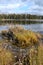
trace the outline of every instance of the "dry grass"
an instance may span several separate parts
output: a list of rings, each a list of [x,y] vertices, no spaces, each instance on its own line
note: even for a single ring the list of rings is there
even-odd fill
[[[12,65],[13,63],[13,56],[11,52],[7,50],[2,48],[1,46],[0,49],[0,65]]]
[[[31,48],[30,48],[30,65],[43,65],[43,44],[41,45],[41,43],[38,42],[42,42],[40,41],[40,38],[43,38],[43,35],[39,34],[39,33],[35,33],[36,32],[28,31],[28,30],[24,30],[24,29],[22,29],[22,28],[20,29],[20,28],[14,28],[14,29],[11,29],[13,31],[14,37],[16,39],[16,42],[11,42],[11,44],[15,46],[15,45],[21,48],[25,48],[31,46]],[[12,63],[14,62],[12,62],[14,60],[12,59],[13,57],[12,53],[10,51],[0,48],[0,65],[9,65],[9,63],[11,63],[11,65],[13,65]],[[0,41],[0,44],[2,44],[3,43],[3,41]],[[37,47],[35,47],[35,44]],[[4,41],[4,42],[6,42]],[[8,42],[7,42],[8,43]],[[38,44],[39,44],[39,45]],[[28,51],[29,52],[29,51]]]

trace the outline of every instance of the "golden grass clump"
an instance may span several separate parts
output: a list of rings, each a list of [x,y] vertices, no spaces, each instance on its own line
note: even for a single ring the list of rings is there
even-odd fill
[[[43,45],[40,45],[38,48],[38,63],[39,65],[43,65]]]
[[[25,48],[29,47],[29,51],[27,52],[30,54],[28,54],[30,58],[29,62],[30,60],[30,65],[43,65],[43,45],[41,41],[43,41],[39,39],[43,39],[43,35],[41,35],[41,34],[30,31],[22,29],[16,28],[10,30],[12,31],[14,35],[13,38],[14,36],[14,41],[12,40],[13,41],[8,41],[7,40],[7,43],[11,43],[11,44],[13,47],[14,48],[18,46],[18,47],[22,48],[26,49]],[[14,61],[15,63],[15,59],[13,60],[13,54],[8,50],[4,49],[0,46],[0,65],[13,65],[13,61]],[[0,45],[4,43],[6,42],[6,41],[3,42],[4,41],[0,41]],[[5,39],[4,38],[4,40],[5,40]],[[39,45],[38,46],[38,44],[39,44]],[[18,53],[18,52],[17,51],[17,53]],[[22,59],[22,61],[23,61],[23,60]]]
[[[24,48],[29,46],[38,44],[39,40],[38,36],[39,37],[43,37],[41,35],[36,33],[29,30],[24,30],[24,29],[20,27],[21,28],[18,27],[16,27],[10,30],[12,31],[14,35],[13,34],[14,38],[15,39],[17,39],[15,41],[17,42],[13,42],[13,45],[16,45],[20,47]],[[7,32],[8,32],[8,31],[7,30]]]
[[[14,34],[17,40],[18,40],[18,43],[17,44],[22,47],[26,47],[30,45],[33,45],[33,44],[35,45],[35,44],[38,44],[38,39],[36,35],[36,33],[30,31],[27,31],[27,30],[21,30],[21,31],[17,31],[17,32],[15,31],[15,32],[13,30]],[[15,33],[16,32],[16,33]]]
[[[0,65],[13,65],[13,56],[11,52],[2,48],[1,46],[0,49]]]

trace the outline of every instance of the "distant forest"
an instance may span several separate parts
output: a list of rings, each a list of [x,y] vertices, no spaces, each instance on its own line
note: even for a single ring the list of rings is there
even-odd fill
[[[43,21],[37,21],[37,20],[34,20],[34,19],[43,19],[43,16],[38,16],[38,15],[30,15],[30,14],[0,14],[0,26],[1,24],[6,24],[6,23],[9,23],[10,24],[10,23],[14,23],[14,24],[36,24],[36,23],[43,23]],[[33,19],[33,20],[32,19]],[[34,20],[34,21],[33,21]]]
[[[0,19],[43,19],[43,16],[34,15],[26,14],[0,14]]]

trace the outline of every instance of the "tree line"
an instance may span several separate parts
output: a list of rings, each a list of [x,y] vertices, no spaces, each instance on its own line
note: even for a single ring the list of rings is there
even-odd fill
[[[43,19],[43,16],[34,15],[28,14],[0,14],[0,19]]]

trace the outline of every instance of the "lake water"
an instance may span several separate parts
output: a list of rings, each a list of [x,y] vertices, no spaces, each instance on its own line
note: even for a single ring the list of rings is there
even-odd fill
[[[37,32],[43,32],[43,24],[31,24],[29,25],[22,25],[25,29],[30,30]]]
[[[36,32],[40,32],[43,33],[43,24],[31,24],[27,25],[17,25],[20,26],[24,27],[24,29],[31,30]],[[9,29],[9,25],[4,25],[6,26],[2,25],[0,27],[0,31]]]
[[[3,26],[0,26],[0,31],[5,30],[9,29],[8,28],[8,26],[4,25],[6,26],[1,25]]]
[[[25,28],[23,29],[31,30],[37,32],[43,33],[43,24],[31,24],[27,25],[19,25]]]

